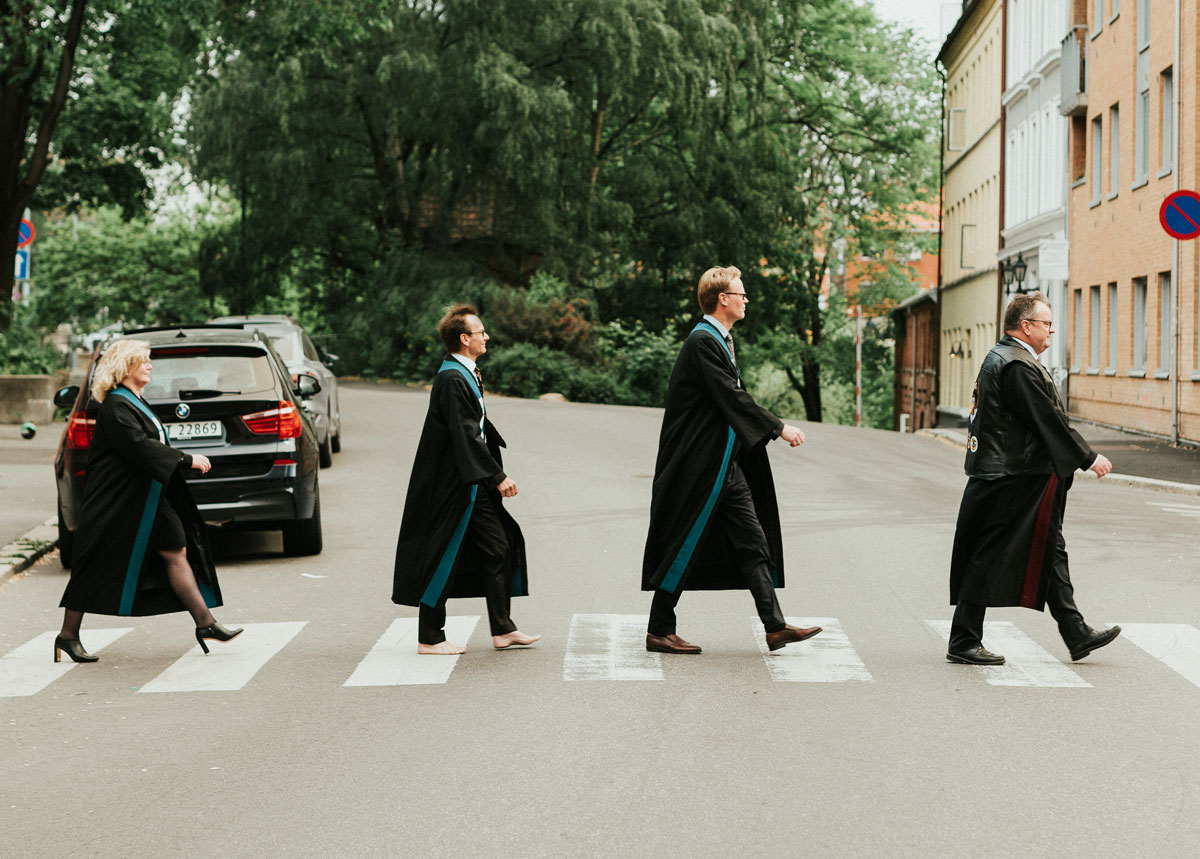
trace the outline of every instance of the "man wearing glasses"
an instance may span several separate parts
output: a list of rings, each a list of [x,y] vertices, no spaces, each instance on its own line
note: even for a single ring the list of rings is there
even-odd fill
[[[482,377],[475,362],[486,352],[488,337],[474,307],[464,304],[450,307],[436,328],[447,352],[432,385],[429,405],[410,478],[395,560],[393,603],[419,607],[418,653],[433,655],[459,655],[467,648],[445,640],[446,600],[451,597],[486,597],[493,647],[498,650],[535,643],[541,637],[520,632],[509,616],[510,598],[529,594],[525,550],[521,529],[502,505],[501,498],[517,495],[517,484],[503,472],[500,452],[506,444],[486,415]]]
[[[1094,451],[1069,424],[1054,382],[1037,357],[1048,348],[1053,330],[1050,305],[1039,292],[1015,297],[1004,314],[1005,336],[985,356],[976,383],[970,415],[965,469],[969,479],[962,498],[953,549],[950,581],[951,603],[955,605],[947,656],[949,662],[979,665],[1002,665],[1006,659],[982,646],[984,614],[987,606],[1019,606],[1041,610],[1048,605],[1073,660],[1079,660],[1116,639],[1121,627],[1097,631],[1086,624],[1074,600],[1065,545],[1061,530],[1066,497],[1076,469],[1091,470],[1101,478],[1113,469],[1110,460]]]
[[[649,531],[644,554],[642,590],[654,590],[646,642],[648,652],[697,655],[702,649],[677,635],[675,607],[683,590],[750,589],[765,630],[770,651],[819,634],[820,627],[802,628],[787,625],[774,590],[784,585],[782,543],[778,510],[765,444],[780,437],[794,447],[804,443],[804,434],[759,406],[743,388],[730,329],[745,316],[748,299],[737,267],[713,267],[702,275],[696,295],[705,317],[688,336],[674,366],[667,395],[653,485]]]

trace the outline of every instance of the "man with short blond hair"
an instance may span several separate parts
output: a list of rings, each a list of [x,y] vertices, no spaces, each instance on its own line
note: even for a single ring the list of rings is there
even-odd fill
[[[949,662],[978,665],[1003,665],[1005,658],[982,647],[984,617],[987,606],[1019,606],[1041,610],[1048,605],[1073,660],[1079,660],[1116,639],[1121,627],[1098,631],[1087,625],[1075,603],[1062,527],[1066,497],[1076,469],[1091,469],[1100,478],[1111,472],[1112,462],[1092,449],[1069,424],[1052,378],[1037,358],[1049,345],[1054,332],[1050,304],[1039,292],[1015,297],[1004,315],[1005,336],[985,356],[976,383],[970,415],[965,469],[969,479],[961,501],[951,563],[950,594],[954,612],[947,654]]]
[[[662,425],[652,493],[650,524],[643,561],[642,590],[654,590],[646,641],[648,651],[675,654],[699,654],[702,649],[677,635],[675,608],[683,589],[749,589],[764,627],[770,651],[820,633],[820,627],[800,628],[787,624],[774,591],[784,585],[781,529],[773,483],[765,445],[777,437],[795,447],[804,442],[804,434],[758,405],[744,388],[736,362],[731,327],[745,316],[748,298],[737,267],[713,267],[701,276],[696,296],[705,315],[685,341],[671,375]]]

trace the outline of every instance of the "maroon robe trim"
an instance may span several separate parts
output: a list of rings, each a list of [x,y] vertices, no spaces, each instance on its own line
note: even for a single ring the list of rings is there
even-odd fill
[[[1051,474],[1039,508],[1027,563],[1020,605],[1027,608],[1037,608],[1040,582],[1044,566],[1044,558],[1058,479],[1056,474]]]

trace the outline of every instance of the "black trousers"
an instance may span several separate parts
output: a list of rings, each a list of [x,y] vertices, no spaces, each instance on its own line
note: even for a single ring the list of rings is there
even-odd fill
[[[1087,628],[1082,616],[1074,600],[1073,584],[1070,579],[1065,541],[1060,532],[1055,549],[1055,557],[1046,599],[1046,603],[1058,625],[1060,634],[1069,647],[1086,636]],[[953,652],[968,650],[981,645],[986,606],[959,600],[952,621],[948,651]]]
[[[491,635],[496,636],[515,631],[517,627],[510,618],[511,591],[511,570],[509,566],[508,540],[500,516],[500,494],[494,489],[484,489],[481,485],[459,552],[467,552],[478,561],[478,571],[483,584],[487,606]],[[446,599],[444,598],[435,608],[421,604],[419,608],[418,639],[421,644],[434,645],[445,641]]]
[[[737,568],[754,599],[758,614],[767,632],[777,632],[787,626],[769,572],[770,557],[766,538],[757,516],[749,486],[739,466],[734,462],[731,466],[722,498],[712,513],[713,518],[712,529],[729,541],[733,548]],[[648,630],[651,635],[664,636],[676,633],[676,606],[684,589],[683,584],[674,594],[660,589],[655,591],[650,611]]]

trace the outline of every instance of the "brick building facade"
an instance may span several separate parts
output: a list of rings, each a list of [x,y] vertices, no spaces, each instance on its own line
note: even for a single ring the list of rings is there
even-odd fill
[[[1159,209],[1164,199],[1176,189],[1198,189],[1200,160],[1197,122],[1198,0],[1179,0],[1178,21],[1173,0],[1074,0],[1071,6],[1073,37],[1082,62],[1075,94],[1064,87],[1064,113],[1071,113],[1068,146],[1070,272],[1065,305],[1053,309],[1060,337],[1066,340],[1071,414],[1098,422],[1168,438],[1200,442],[1200,330],[1197,317],[1197,241],[1174,242],[1159,226]],[[1074,56],[1064,49],[1063,63],[1072,63]]]

